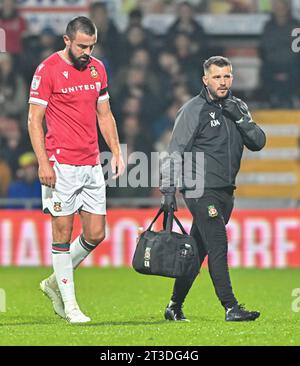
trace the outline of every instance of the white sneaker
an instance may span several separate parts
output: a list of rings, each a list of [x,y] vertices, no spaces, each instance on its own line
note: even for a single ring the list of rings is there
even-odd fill
[[[66,318],[66,314],[64,309],[64,305],[59,289],[57,285],[50,285],[50,284],[47,278],[40,283],[40,288],[45,295],[51,300],[53,308],[56,314],[65,319]]]
[[[91,321],[91,319],[82,313],[78,306],[76,306],[70,310],[66,310],[66,319],[69,323],[73,324],[80,323],[86,323]]]

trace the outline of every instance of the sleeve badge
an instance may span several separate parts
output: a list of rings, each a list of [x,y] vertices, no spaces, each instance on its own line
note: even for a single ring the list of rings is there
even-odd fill
[[[39,87],[41,80],[41,76],[35,75],[34,75],[32,80],[31,87],[33,90],[37,90]]]

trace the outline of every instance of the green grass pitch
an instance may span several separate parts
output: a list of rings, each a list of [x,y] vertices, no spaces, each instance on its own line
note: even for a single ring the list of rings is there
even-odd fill
[[[261,317],[254,322],[228,323],[224,322],[224,312],[217,299],[207,269],[202,270],[187,298],[184,310],[191,323],[177,323],[165,321],[163,317],[164,309],[170,297],[173,281],[172,279],[141,275],[129,268],[80,268],[75,272],[76,288],[78,301],[83,311],[92,318],[92,322],[86,325],[70,325],[54,314],[49,300],[39,291],[39,281],[51,273],[51,268],[0,268],[0,288],[4,289],[6,294],[6,312],[0,312],[0,345],[100,345],[104,346],[123,345],[163,346],[212,345],[300,345],[300,312],[292,311],[292,302],[296,300],[292,295],[293,288],[300,288],[300,271],[296,269],[268,270],[250,269],[231,269],[233,287],[240,302],[245,303],[248,308],[261,311]]]

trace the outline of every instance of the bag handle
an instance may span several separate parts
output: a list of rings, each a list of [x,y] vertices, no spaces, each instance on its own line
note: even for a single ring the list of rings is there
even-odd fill
[[[147,229],[147,231],[151,231],[153,225],[161,214],[164,213],[163,227],[165,231],[171,232],[173,227],[173,222],[175,219],[175,221],[182,232],[183,234],[187,235],[187,233],[180,222],[178,218],[175,216],[174,211],[172,208],[169,213],[164,211],[162,208],[160,208],[154,219],[152,221]]]
[[[172,208],[171,209],[168,216],[167,217],[166,222],[164,219],[164,229],[169,232],[171,232],[173,227],[173,222],[175,219],[175,221],[182,232],[183,234],[187,235],[187,233],[180,222],[178,218],[175,216],[174,211]]]
[[[153,225],[161,214],[162,213],[164,212],[162,208],[160,208],[154,219],[152,221],[146,231],[151,231]],[[165,221],[165,218],[164,219]]]
[[[175,222],[176,222],[183,234],[187,235],[187,233],[180,222],[178,218],[174,215]]]

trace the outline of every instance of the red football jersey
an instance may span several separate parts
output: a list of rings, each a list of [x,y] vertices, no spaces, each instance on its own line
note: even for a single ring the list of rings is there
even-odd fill
[[[107,77],[105,68],[102,62],[93,57],[85,70],[79,71],[58,52],[52,55],[41,63],[37,68],[31,84],[29,103],[41,105],[46,108],[45,119],[46,117],[47,132],[45,142],[47,153],[50,159],[54,155],[59,163],[73,165],[96,165],[100,163],[96,119],[96,113],[97,103],[109,99],[107,88]]]

